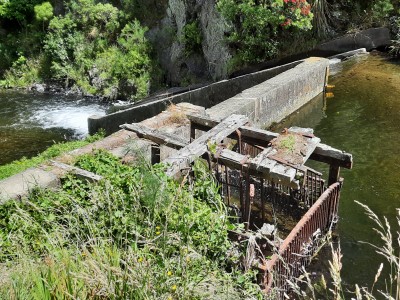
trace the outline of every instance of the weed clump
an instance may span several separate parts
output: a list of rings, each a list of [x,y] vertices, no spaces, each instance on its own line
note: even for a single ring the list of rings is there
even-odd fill
[[[84,155],[77,159],[76,166],[103,176],[103,180],[96,184],[91,184],[70,176],[64,178],[61,191],[36,190],[32,192],[28,199],[21,201],[10,201],[0,208],[0,264],[1,274],[0,299],[30,299],[31,295],[37,295],[38,299],[64,299],[68,297],[75,299],[230,299],[261,298],[260,288],[254,283],[255,273],[250,271],[244,274],[236,268],[237,257],[225,257],[232,245],[227,236],[227,230],[232,226],[227,217],[225,207],[218,193],[218,187],[202,169],[200,164],[196,164],[198,180],[196,184],[180,184],[164,175],[164,165],[150,166],[143,164],[134,167],[121,164],[118,159],[104,151],[96,151],[94,155]]]

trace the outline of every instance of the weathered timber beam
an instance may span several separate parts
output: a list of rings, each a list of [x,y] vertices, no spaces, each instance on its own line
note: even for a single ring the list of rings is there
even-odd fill
[[[312,154],[310,155],[309,159],[349,169],[352,169],[353,161],[352,155],[343,151],[336,149],[325,144],[319,143]],[[271,140],[279,136],[280,134],[253,127],[247,126],[241,126],[239,130],[243,141],[264,147],[268,147]],[[219,121],[210,119],[209,117],[196,115],[187,115],[188,118],[195,127],[196,125],[196,129],[207,130],[219,123]],[[231,138],[239,139],[236,132],[229,136]]]
[[[160,130],[150,128],[141,124],[133,123],[135,124],[124,124],[119,127],[131,131],[135,132],[139,137],[149,140],[155,143],[160,145],[164,145],[171,148],[178,149],[178,150],[188,145],[188,141],[185,140],[176,135],[163,132],[159,131]]]
[[[218,160],[230,168],[239,170],[243,169],[247,171],[252,175],[256,175],[268,180],[273,180],[277,183],[285,185],[295,189],[299,189],[299,182],[296,180],[294,180],[296,173],[296,169],[286,166],[280,164],[267,158],[263,159],[257,158],[251,159],[246,156],[227,149],[218,149]]]
[[[208,144],[214,145],[219,143],[233,132],[248,122],[248,118],[242,115],[235,115],[235,114],[228,117],[222,121],[217,125],[185,147],[181,149],[175,154],[171,157],[170,157],[163,161],[169,166],[166,173],[170,176],[173,177],[177,176],[181,170],[188,168],[193,161],[198,157],[202,156],[207,150]]]
[[[344,168],[351,169],[353,165],[353,160],[352,155],[343,151],[334,148],[328,145],[319,143],[313,153],[311,154],[310,159],[322,162]]]
[[[66,172],[71,173],[80,178],[90,182],[98,182],[103,179],[103,177],[94,173],[85,170],[66,164],[52,160],[50,162],[53,166],[62,170]]]

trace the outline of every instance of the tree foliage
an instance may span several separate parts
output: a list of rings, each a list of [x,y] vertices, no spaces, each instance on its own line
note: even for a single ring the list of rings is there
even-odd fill
[[[52,63],[51,69],[54,77],[65,80],[67,86],[74,84],[85,93],[100,95],[112,99],[121,97],[134,100],[147,94],[150,68],[149,50],[147,42],[144,36],[146,29],[141,26],[138,21],[129,22],[125,25],[120,24],[123,16],[120,10],[110,4],[96,3],[92,0],[77,0],[72,2],[66,15],[53,18],[50,22],[44,48]]]
[[[50,2],[43,2],[42,4],[34,6],[35,18],[39,21],[46,22],[44,21],[49,21],[53,16],[53,7]]]
[[[40,4],[43,0],[0,0],[0,17],[5,18],[11,20],[15,20],[21,23],[26,23],[27,19],[29,19],[33,14],[34,6]]]
[[[229,37],[229,41],[237,50],[237,55],[240,61],[247,63],[263,61],[276,55],[278,44],[278,38],[280,31],[292,29],[307,30],[313,28],[311,23],[313,15],[310,4],[304,0],[219,0],[217,5],[223,16],[231,23],[233,30]]]

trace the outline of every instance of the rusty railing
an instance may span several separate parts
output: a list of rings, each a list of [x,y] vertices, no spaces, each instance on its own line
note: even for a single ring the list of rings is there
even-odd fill
[[[340,191],[343,181],[341,180],[333,184],[325,191],[302,218],[280,246],[278,252],[273,255],[270,260],[266,261],[264,283],[266,293],[271,292],[274,287],[274,293],[277,293],[277,299],[283,298],[284,293],[289,291],[290,287],[287,281],[300,276],[303,269],[308,265],[312,255],[315,251],[318,238],[324,235],[337,220]]]

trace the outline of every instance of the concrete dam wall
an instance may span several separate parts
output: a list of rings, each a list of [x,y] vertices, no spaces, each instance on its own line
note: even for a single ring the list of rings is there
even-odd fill
[[[279,121],[296,110],[323,91],[326,81],[329,60],[322,58],[311,58],[296,62],[227,80],[222,81],[191,91],[170,97],[160,99],[150,103],[138,104],[128,109],[123,110],[104,116],[91,116],[88,120],[89,133],[92,134],[103,128],[108,135],[119,130],[119,124],[140,122],[160,113],[168,107],[171,103],[176,104],[184,102],[205,107],[210,116],[217,118],[222,118],[234,113],[247,115],[257,125],[267,125]]]

